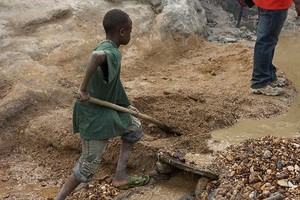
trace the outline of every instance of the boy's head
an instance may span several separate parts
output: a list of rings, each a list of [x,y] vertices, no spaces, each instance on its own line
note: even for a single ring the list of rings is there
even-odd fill
[[[103,19],[103,26],[107,37],[117,39],[120,44],[124,45],[128,44],[131,38],[132,21],[127,13],[121,10],[117,9],[113,9],[113,10],[108,11],[105,15]]]

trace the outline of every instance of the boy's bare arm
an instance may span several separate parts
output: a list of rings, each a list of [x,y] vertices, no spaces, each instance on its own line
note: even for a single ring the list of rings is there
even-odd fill
[[[87,91],[87,86],[89,82],[90,79],[99,66],[106,61],[106,55],[104,51],[94,51],[90,57],[88,62],[86,72],[82,82],[78,91],[81,96],[81,97],[80,101],[86,101],[90,99],[89,95]]]

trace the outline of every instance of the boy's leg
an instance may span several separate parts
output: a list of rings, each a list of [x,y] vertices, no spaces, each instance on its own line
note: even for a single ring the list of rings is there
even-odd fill
[[[121,145],[120,154],[114,178],[113,179],[113,185],[116,187],[127,184],[129,181],[129,177],[126,172],[127,163],[130,157],[131,151],[134,145],[134,143],[128,143],[123,141]]]
[[[63,186],[56,197],[55,198],[54,200],[63,200],[78,186],[81,182],[77,180],[73,174],[71,175],[70,176],[67,181]]]
[[[99,166],[101,159],[102,154],[104,151],[107,145],[107,140],[81,140],[82,144],[82,154],[79,160],[73,169],[73,174],[69,177],[67,181],[62,188],[55,199],[56,200],[62,200],[66,198],[81,182],[87,182],[91,181]]]
[[[127,163],[130,157],[131,151],[133,148],[135,142],[139,141],[142,137],[143,134],[142,127],[141,123],[138,118],[132,116],[132,121],[129,125],[127,129],[127,134],[123,136],[122,137],[122,142],[120,151],[120,155],[117,166],[115,175],[112,182],[113,186],[118,187],[126,184],[129,183],[130,178],[127,174],[126,171]]]

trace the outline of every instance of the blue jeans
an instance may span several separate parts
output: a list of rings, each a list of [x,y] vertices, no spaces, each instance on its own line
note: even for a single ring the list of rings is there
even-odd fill
[[[256,89],[261,88],[269,84],[277,79],[276,72],[276,68],[272,63],[276,46],[278,42],[278,38],[284,23],[287,17],[288,9],[280,10],[266,10],[258,7],[259,11],[259,15],[257,28],[256,33],[257,38],[256,40],[254,52],[254,63],[252,76],[251,83],[251,88]]]

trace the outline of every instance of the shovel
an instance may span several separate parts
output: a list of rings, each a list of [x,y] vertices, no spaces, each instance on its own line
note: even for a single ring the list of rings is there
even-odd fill
[[[151,117],[147,115],[130,109],[120,106],[117,105],[110,102],[109,102],[92,97],[89,97],[91,98],[87,101],[90,103],[109,108],[117,111],[131,114],[131,115],[136,117],[147,121],[152,123],[156,125],[162,130],[167,133],[177,135],[183,135],[180,133],[175,131],[170,127],[165,124],[162,123],[158,120]],[[80,99],[80,94],[76,93],[74,95],[75,98]]]

